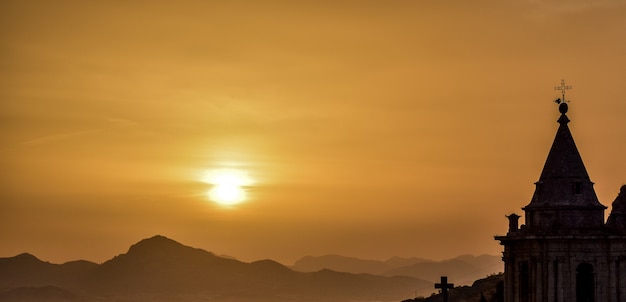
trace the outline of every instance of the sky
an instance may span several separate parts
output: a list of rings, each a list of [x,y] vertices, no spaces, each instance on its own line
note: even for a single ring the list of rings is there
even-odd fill
[[[556,0],[272,1],[5,1],[0,2],[0,258],[28,252],[54,264],[79,259],[102,262],[126,251],[132,243],[159,234],[191,246],[248,261],[270,258],[289,265],[304,255],[336,254],[371,259],[385,259],[393,256],[444,259],[463,254],[499,254],[502,249],[492,236],[506,234],[506,216],[528,205],[558,125],[558,107],[553,101],[562,95],[553,89],[565,78],[568,89],[570,128],[602,204],[609,206],[626,180],[626,138],[624,84],[626,77],[626,5],[622,0],[586,1]],[[228,207],[211,201],[206,194],[214,185],[205,181],[207,172],[234,169],[249,176],[245,201]]]

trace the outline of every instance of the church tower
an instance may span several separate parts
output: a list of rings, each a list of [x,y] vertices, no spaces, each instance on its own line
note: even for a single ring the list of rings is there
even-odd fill
[[[558,120],[559,126],[539,179],[535,184],[535,191],[529,204],[523,207],[525,224],[520,227],[518,223],[519,216],[515,214],[508,215],[509,229],[507,235],[494,237],[504,246],[503,259],[505,264],[504,281],[505,302],[626,302],[626,186],[622,186],[606,225],[604,221],[604,212],[606,207],[599,202],[588,174],[568,126],[570,121],[567,116],[568,106],[565,102],[560,102],[559,109],[561,114]]]

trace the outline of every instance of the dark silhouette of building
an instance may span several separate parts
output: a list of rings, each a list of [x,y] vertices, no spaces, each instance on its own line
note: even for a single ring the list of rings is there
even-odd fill
[[[565,103],[560,103],[559,108],[560,114],[558,130],[539,179],[535,184],[535,191],[529,204],[523,208],[525,224],[518,227],[519,216],[515,214],[508,215],[509,229],[507,235],[494,237],[504,246],[503,260],[505,264],[504,283],[504,302],[626,302],[626,185],[622,186],[606,224],[603,219],[606,207],[599,202],[588,174],[568,126],[570,121],[566,114],[569,106]]]

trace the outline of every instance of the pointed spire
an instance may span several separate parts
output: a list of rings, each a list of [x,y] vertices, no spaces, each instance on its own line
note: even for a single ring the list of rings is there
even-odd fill
[[[589,180],[589,177],[571,133],[567,125],[570,121],[566,114],[567,110],[567,103],[561,103],[559,107],[562,114],[558,120],[559,126],[557,132],[540,177],[540,181],[548,179],[563,178],[576,178]]]
[[[570,121],[566,114],[569,106],[565,103],[559,103],[559,110],[561,114],[558,120],[559,127],[548,155],[531,201],[524,209],[526,213],[526,225],[531,228],[556,231],[562,231],[570,229],[602,227],[604,220],[604,211],[606,207],[599,203],[591,181],[568,126]]]

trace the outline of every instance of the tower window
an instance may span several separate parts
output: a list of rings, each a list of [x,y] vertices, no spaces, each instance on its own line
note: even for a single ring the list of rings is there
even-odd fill
[[[581,194],[582,192],[582,183],[580,182],[574,182],[572,187],[574,195],[575,194]]]
[[[576,302],[595,302],[594,293],[594,281],[593,266],[588,263],[581,263],[576,269]]]
[[[519,287],[520,301],[523,302],[529,302],[530,300],[530,277],[529,266],[528,261],[524,261],[520,263],[519,283]]]

